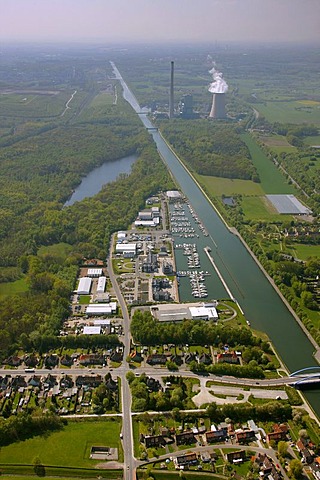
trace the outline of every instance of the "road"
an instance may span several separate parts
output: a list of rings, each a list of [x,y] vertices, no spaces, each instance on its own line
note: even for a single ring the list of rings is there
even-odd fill
[[[134,473],[136,466],[134,457],[133,438],[132,424],[131,405],[132,401],[130,388],[125,374],[129,371],[129,366],[126,360],[127,357],[130,353],[130,341],[131,337],[130,332],[130,317],[128,312],[126,303],[123,297],[112,268],[112,248],[114,237],[112,235],[110,246],[111,244],[107,266],[108,274],[114,291],[119,303],[122,312],[123,322],[123,330],[124,336],[123,340],[124,346],[124,357],[121,369],[121,394],[123,419],[122,428],[122,440],[124,455],[124,479],[129,480],[134,477]]]

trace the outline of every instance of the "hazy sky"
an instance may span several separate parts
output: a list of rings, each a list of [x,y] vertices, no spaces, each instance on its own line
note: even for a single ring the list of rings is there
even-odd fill
[[[115,41],[149,42],[170,41],[259,41],[320,42],[320,0],[0,0],[0,40],[45,41]]]

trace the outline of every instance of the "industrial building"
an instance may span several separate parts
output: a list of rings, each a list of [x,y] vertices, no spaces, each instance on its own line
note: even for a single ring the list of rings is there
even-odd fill
[[[190,303],[188,304],[160,304],[155,306],[151,306],[150,310],[153,316],[162,322],[168,322],[181,321],[185,319],[204,320],[211,320],[218,321],[218,314],[216,309],[216,305],[212,304],[200,303]]]
[[[196,112],[194,112],[193,96],[191,94],[187,94],[185,95],[184,95],[179,103],[179,114],[180,118],[185,119],[191,119],[198,118],[199,114]]]
[[[276,209],[279,214],[305,215],[311,215],[312,211],[307,207],[302,204],[294,195],[275,194],[271,195],[266,195],[266,197],[272,204]]]
[[[102,276],[98,278],[98,282],[96,292],[99,293],[104,293],[106,284],[106,277],[104,276]]]
[[[79,283],[77,290],[77,294],[82,294],[86,295],[90,293],[92,281],[92,279],[88,277],[81,277]]]
[[[83,333],[85,335],[100,335],[101,333],[101,327],[99,326],[84,326]]]
[[[129,258],[129,257],[133,257],[136,255],[137,247],[136,243],[117,243],[116,246],[116,253],[119,253],[124,255],[122,256]]]
[[[91,304],[86,307],[86,314],[89,315],[93,316],[102,315],[111,315],[115,313],[116,313],[117,307],[117,303],[115,302],[111,302],[107,304],[106,303],[100,304]]]

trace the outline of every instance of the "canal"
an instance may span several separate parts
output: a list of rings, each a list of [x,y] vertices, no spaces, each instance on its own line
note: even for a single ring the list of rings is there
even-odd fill
[[[195,181],[163,139],[158,131],[150,130],[161,156],[205,227],[209,235],[205,240],[211,251],[211,255],[217,267],[233,295],[238,302],[254,329],[266,332],[289,371],[294,371],[307,367],[318,365],[313,355],[314,347],[265,275],[261,270],[239,238],[230,231],[210,203]],[[120,79],[123,89],[123,96],[139,115],[145,127],[151,129],[153,125],[146,115],[142,114],[138,102],[128,88],[114,64],[112,64],[116,78]],[[320,418],[320,390],[305,393],[306,397],[316,413]]]

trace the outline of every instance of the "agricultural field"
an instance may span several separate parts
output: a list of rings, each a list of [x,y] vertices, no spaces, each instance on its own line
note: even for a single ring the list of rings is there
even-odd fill
[[[294,188],[289,184],[285,178],[273,163],[261,149],[253,138],[247,133],[240,136],[245,142],[251,154],[252,161],[258,172],[261,183],[261,187],[266,194],[287,194],[294,193]]]
[[[259,112],[262,115],[270,122],[290,123],[299,124],[307,123],[311,124],[320,125],[320,102],[305,100],[297,100],[295,101],[268,101],[264,104],[256,104],[255,107]]]
[[[209,196],[216,197],[224,195],[226,196],[230,196],[238,194],[245,195],[255,195],[259,196],[264,194],[261,185],[250,180],[232,179],[223,178],[221,177],[207,176],[195,174],[195,177],[201,185],[203,185],[205,189]]]
[[[285,136],[277,135],[278,134],[273,134],[271,135],[258,135],[258,140],[267,146],[271,150],[275,153],[277,154],[286,153],[293,153],[297,152],[297,148],[289,144]],[[308,137],[311,138],[316,138],[314,137]]]
[[[79,421],[75,422],[69,421],[67,425],[60,431],[54,432],[43,437],[35,437],[24,441],[1,447],[1,464],[23,464],[28,465],[33,464],[34,457],[39,457],[43,465],[59,466],[66,467],[94,468],[99,462],[95,460],[89,459],[92,445],[112,447],[119,449],[119,461],[122,461],[123,456],[119,440],[121,424],[117,419],[110,421]]]

